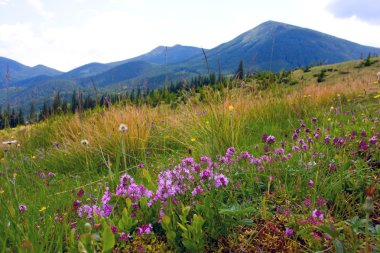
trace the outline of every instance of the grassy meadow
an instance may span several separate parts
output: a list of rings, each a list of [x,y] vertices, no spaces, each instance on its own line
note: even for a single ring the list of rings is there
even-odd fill
[[[298,82],[291,85],[270,83],[265,87],[248,77],[243,86],[239,80],[231,81],[230,87],[219,90],[204,88],[201,95],[207,98],[200,102],[199,95],[192,91],[185,92],[186,103],[179,103],[175,107],[164,104],[155,107],[118,104],[108,108],[99,108],[82,114],[58,116],[36,124],[0,131],[0,139],[5,142],[17,139],[17,143],[3,144],[0,153],[0,252],[380,252],[380,204],[379,200],[380,144],[380,86],[376,80],[376,74],[380,69],[380,62],[358,69],[359,61],[327,66],[312,67],[308,73],[297,69],[290,76]]]

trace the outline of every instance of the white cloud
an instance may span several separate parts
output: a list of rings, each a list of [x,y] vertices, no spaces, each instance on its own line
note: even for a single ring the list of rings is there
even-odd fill
[[[54,13],[46,10],[43,3],[42,4],[42,0],[27,0],[28,3],[36,10],[38,14],[48,19],[50,19],[54,17],[55,16]]]
[[[0,5],[7,5],[8,4],[10,0],[0,0]]]
[[[380,4],[378,0],[334,0],[328,5],[327,9],[335,16],[339,18],[350,18],[355,17],[367,23],[371,24],[380,25]]]

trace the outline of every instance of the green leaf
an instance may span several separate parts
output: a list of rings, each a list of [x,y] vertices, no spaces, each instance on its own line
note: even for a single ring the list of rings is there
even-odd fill
[[[186,227],[179,223],[177,223],[180,228],[185,232],[189,231],[188,230]]]
[[[106,226],[104,230],[102,235],[103,241],[103,251],[105,252],[109,252],[114,248],[115,242],[115,237],[111,229],[107,226]]]
[[[81,241],[79,241],[78,244],[78,252],[83,253],[88,253],[85,247]]]
[[[335,240],[334,242],[335,244],[336,252],[339,253],[344,253],[343,245],[342,244],[339,240]]]

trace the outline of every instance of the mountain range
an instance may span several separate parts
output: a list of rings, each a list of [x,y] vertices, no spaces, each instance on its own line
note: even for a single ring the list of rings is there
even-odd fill
[[[142,86],[150,88],[155,88],[163,85],[166,80],[174,81],[180,79],[185,79],[195,75],[208,74],[208,67],[211,72],[222,72],[226,74],[233,74],[236,70],[240,61],[243,61],[246,71],[278,71],[282,69],[288,70],[309,65],[326,64],[358,59],[369,54],[380,55],[380,48],[368,47],[313,30],[273,21],[267,21],[227,42],[211,49],[204,49],[195,47],[178,45],[170,47],[160,46],[147,53],[137,57],[110,63],[90,63],[79,67],[65,73],[42,65],[29,67],[10,59],[0,57],[0,104],[4,105],[6,98],[6,86],[8,86],[9,99],[12,106],[24,106],[32,101],[40,102],[51,98],[56,92],[67,93],[79,88],[83,90],[90,89],[95,85],[98,89],[109,90],[119,90],[131,89]],[[7,70],[10,78],[6,82]],[[208,66],[206,65],[205,54],[207,58]]]

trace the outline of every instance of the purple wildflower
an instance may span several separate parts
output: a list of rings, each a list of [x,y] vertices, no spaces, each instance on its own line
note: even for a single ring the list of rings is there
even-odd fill
[[[286,228],[285,232],[285,236],[290,237],[292,237],[294,233],[294,230],[291,228]]]
[[[275,137],[271,135],[269,135],[266,140],[267,143],[270,144],[274,143],[275,141]]]
[[[317,209],[315,209],[312,213],[312,217],[315,218],[317,218],[322,221],[324,217],[322,212],[321,212]]]
[[[194,188],[192,192],[192,195],[195,196],[199,194],[202,194],[204,191],[202,187],[200,186],[198,186]]]
[[[309,187],[313,187],[314,185],[314,181],[310,179],[307,185]]]
[[[364,151],[368,150],[369,147],[366,141],[365,140],[361,140],[359,144],[359,148]]]
[[[136,229],[136,234],[139,235],[146,234],[150,234],[153,228],[151,224],[145,224]]]
[[[292,150],[296,152],[299,152],[300,150],[299,146],[296,145],[292,147]]]
[[[111,226],[111,231],[112,229],[113,234],[116,234],[118,231],[117,227],[113,226]]]
[[[119,239],[121,241],[126,241],[130,238],[132,237],[130,235],[123,232],[121,232]]]
[[[369,141],[370,144],[375,145],[377,142],[377,136],[374,136],[370,138]]]
[[[216,178],[214,178],[215,182],[214,183],[216,188],[218,188],[222,186],[227,186],[228,182],[229,182],[227,177],[225,175],[221,174],[218,175],[214,177]]]
[[[22,213],[26,212],[28,210],[25,204],[19,204],[19,211]]]

